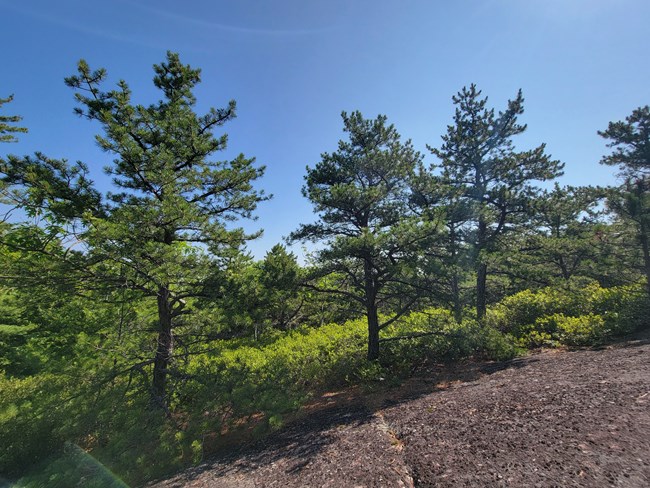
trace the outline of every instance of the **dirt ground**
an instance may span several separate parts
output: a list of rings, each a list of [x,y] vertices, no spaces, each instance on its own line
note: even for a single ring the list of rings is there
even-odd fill
[[[549,487],[585,486],[650,487],[650,332],[598,350],[546,351],[504,363],[465,363],[451,367],[433,366],[400,387],[362,396],[357,389],[325,396],[308,408],[305,416],[265,439],[155,484],[151,488],[210,487],[381,487],[478,486]]]

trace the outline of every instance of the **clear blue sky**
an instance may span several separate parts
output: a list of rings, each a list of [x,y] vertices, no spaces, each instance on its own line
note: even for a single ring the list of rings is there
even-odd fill
[[[437,145],[453,113],[451,95],[474,81],[498,110],[522,87],[526,101],[522,119],[530,129],[515,141],[522,150],[546,141],[549,153],[567,164],[562,184],[608,184],[614,181],[612,168],[597,164],[607,148],[595,131],[605,128],[610,120],[621,120],[635,108],[650,103],[650,60],[648,56],[649,0],[357,0],[199,1],[139,0],[85,1],[72,0],[0,0],[0,29],[3,45],[0,69],[0,98],[13,93],[16,101],[4,107],[3,114],[20,114],[30,131],[15,144],[1,146],[2,151],[25,155],[39,149],[50,156],[89,163],[98,184],[107,185],[100,169],[111,160],[97,149],[93,137],[99,127],[72,115],[73,97],[62,78],[74,73],[77,60],[84,57],[92,67],[107,67],[110,85],[121,78],[130,83],[136,103],[151,103],[159,98],[151,82],[153,64],[163,60],[166,50],[179,52],[183,62],[202,68],[203,82],[197,93],[199,111],[236,99],[239,118],[224,127],[230,138],[230,155],[242,152],[268,167],[260,186],[275,197],[260,206],[254,226],[266,229],[264,237],[248,246],[258,258],[301,223],[313,220],[310,204],[300,194],[306,166],[319,162],[321,152],[333,150],[343,134],[340,111],[360,110],[367,118],[382,113],[424,153],[426,144]]]

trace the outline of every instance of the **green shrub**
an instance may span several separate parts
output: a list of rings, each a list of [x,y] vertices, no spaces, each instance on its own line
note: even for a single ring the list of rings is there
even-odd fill
[[[0,447],[0,472],[13,475],[32,465],[40,462],[61,447],[65,439],[66,411],[56,403],[57,396],[64,397],[69,390],[69,386],[64,378],[50,374],[23,378],[12,378],[0,377]]]
[[[44,487],[55,488],[128,488],[123,482],[90,455],[80,448],[72,444],[68,444],[60,456],[56,457],[49,462],[41,464],[32,474],[21,479],[15,484],[15,488],[40,488]]]
[[[569,345],[584,345],[600,343],[608,338],[626,334],[647,325],[647,318],[650,314],[649,300],[641,284],[637,285],[602,288],[596,283],[591,283],[581,288],[546,288],[536,291],[526,290],[506,298],[488,311],[486,322],[489,326],[512,335],[519,346],[526,347],[555,346],[559,342]]]
[[[650,303],[645,287],[641,284],[608,288],[592,288],[590,299],[592,312],[603,316],[608,333],[613,336],[625,335],[643,327],[647,327],[650,314]]]
[[[354,374],[355,378],[363,384],[366,385],[386,380],[388,371],[379,362],[373,361],[361,365]]]
[[[516,337],[520,337],[527,331],[527,327],[533,324],[541,317],[561,313],[580,313],[584,311],[585,301],[580,291],[554,288],[545,288],[540,290],[526,290],[505,298],[501,302],[490,308],[486,317],[486,325],[506,333],[512,334]]]
[[[493,360],[504,360],[512,358],[521,352],[515,345],[512,337],[490,327],[480,325],[472,319],[467,319],[459,324],[454,320],[451,311],[435,308],[412,314],[394,326],[389,332],[389,336],[396,337],[423,334],[430,334],[415,338],[392,342],[384,349],[385,361],[392,365],[403,363],[402,368],[411,367],[426,357],[444,361],[452,361],[476,355]]]
[[[468,318],[458,325],[450,312],[436,307],[408,315],[382,331],[382,339],[397,339],[381,342],[381,362],[366,361],[367,324],[364,319],[270,334],[257,341],[246,339],[215,341],[199,345],[207,351],[188,356],[181,379],[171,376],[170,418],[149,409],[146,378],[135,375],[132,382],[123,376],[97,390],[89,379],[113,367],[109,361],[89,354],[97,346],[92,335],[77,334],[72,351],[78,356],[67,370],[63,360],[55,370],[21,378],[0,377],[0,471],[11,477],[60,450],[66,441],[74,442],[129,483],[138,484],[203,460],[206,438],[214,438],[252,418],[263,418],[260,429],[276,429],[283,425],[285,415],[300,406],[315,392],[353,382],[371,386],[410,374],[426,357],[438,361],[453,361],[471,356],[503,361],[520,354],[522,347],[552,346],[561,343],[576,346],[598,344],[613,335],[623,334],[647,324],[648,302],[642,286],[604,288],[591,284],[579,289],[547,289],[517,293],[490,308],[485,325]],[[19,486],[93,486],[96,468],[74,468],[86,465],[68,452],[30,478],[24,479]]]
[[[504,334],[497,330],[489,327],[481,327],[479,333],[480,347],[479,351],[488,359],[498,361],[504,361],[509,360],[521,354],[522,350],[517,346],[512,336]]]
[[[520,327],[518,337],[513,338],[518,346],[526,349],[544,347],[554,347],[558,345],[555,333],[557,329],[555,322],[549,320],[549,316],[546,316],[536,319],[535,324]]]
[[[556,322],[558,338],[562,343],[573,346],[585,346],[596,345],[602,342],[607,335],[607,331],[605,327],[605,322],[602,316],[590,314],[573,317],[558,314],[548,318]]]

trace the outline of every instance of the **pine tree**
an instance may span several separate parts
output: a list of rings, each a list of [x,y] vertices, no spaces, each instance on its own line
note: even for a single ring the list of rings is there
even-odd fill
[[[545,154],[545,144],[528,151],[516,152],[511,138],[526,131],[526,125],[518,125],[517,117],[523,113],[523,97],[520,90],[514,100],[509,100],[505,111],[496,113],[487,107],[487,97],[482,98],[480,90],[473,84],[464,88],[451,99],[456,106],[453,125],[448,126],[446,134],[442,136],[443,143],[440,148],[429,147],[432,153],[440,159],[441,183],[455,195],[459,195],[469,213],[461,227],[467,240],[470,262],[476,275],[476,313],[479,320],[485,315],[487,302],[488,255],[500,247],[499,239],[511,230],[516,222],[516,217],[525,215],[526,206],[537,190],[532,182],[552,179],[560,175],[563,165]]]
[[[308,240],[324,242],[324,248],[315,254],[321,276],[336,274],[345,281],[335,288],[324,288],[314,285],[318,290],[341,295],[359,304],[368,319],[368,360],[376,360],[379,356],[379,331],[411,309],[420,297],[419,293],[412,294],[419,270],[417,265],[419,250],[430,234],[429,229],[418,223],[409,206],[409,184],[422,157],[413,148],[410,141],[402,142],[393,125],[387,125],[385,116],[379,116],[375,119],[364,119],[358,111],[348,115],[343,111],[344,131],[349,134],[349,140],[341,140],[335,152],[322,154],[322,160],[313,168],[308,168],[303,193],[313,204],[320,221],[314,224],[303,225],[291,235],[291,240]],[[391,318],[380,323],[379,312],[382,308],[396,312]]]
[[[105,171],[113,177],[114,191],[101,196],[86,176],[87,168],[79,163],[75,166],[40,155],[34,158],[11,158],[2,164],[3,180],[11,186],[14,202],[75,233],[76,238],[85,245],[83,275],[98,286],[129,288],[155,302],[157,310],[156,336],[151,359],[141,359],[148,351],[140,355],[139,369],[152,365],[151,384],[152,404],[167,407],[168,377],[174,366],[175,331],[195,309],[197,300],[205,294],[205,282],[221,258],[237,252],[245,241],[255,237],[232,225],[239,219],[251,217],[256,205],[267,197],[252,187],[252,182],[263,175],[264,167],[255,167],[254,160],[241,155],[230,161],[214,160],[214,154],[226,148],[227,136],[215,137],[213,132],[235,116],[235,104],[232,100],[226,108],[209,110],[205,115],[196,115],[193,90],[200,81],[200,70],[182,64],[177,54],[168,53],[165,62],[155,65],[153,83],[164,95],[159,102],[146,106],[132,103],[130,89],[125,81],[120,81],[116,90],[103,91],[101,86],[106,76],[106,70],[91,70],[85,61],[79,61],[77,74],[65,80],[74,90],[79,105],[75,113],[99,124],[104,133],[96,137],[100,147],[115,158]]]
[[[504,251],[500,265],[500,271],[520,281],[524,287],[565,285],[577,277],[597,278],[606,276],[611,269],[605,269],[605,255],[608,251],[606,235],[608,228],[603,218],[603,212],[600,207],[603,197],[602,188],[562,186],[556,183],[552,191],[542,191],[539,196],[530,202],[527,223],[519,234],[508,240],[512,242]]]
[[[611,193],[608,201],[610,208],[616,212],[621,218],[633,224],[643,257],[643,269],[646,277],[648,292],[650,296],[650,106],[636,108],[624,121],[610,122],[607,129],[597,133],[602,137],[610,140],[608,147],[615,148],[611,155],[604,156],[601,160],[601,164],[619,166],[620,171],[619,175],[624,179],[623,184],[616,190]]]

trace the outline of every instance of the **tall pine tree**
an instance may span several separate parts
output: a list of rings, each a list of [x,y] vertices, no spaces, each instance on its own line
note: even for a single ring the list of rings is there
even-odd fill
[[[461,230],[467,241],[470,262],[476,275],[476,313],[479,320],[485,316],[487,300],[488,255],[500,246],[499,239],[512,229],[518,216],[524,216],[529,201],[537,192],[534,182],[552,179],[562,174],[563,165],[545,154],[545,144],[531,150],[519,152],[515,150],[512,138],[526,131],[526,125],[518,124],[518,118],[523,112],[523,97],[520,90],[514,100],[509,100],[505,111],[496,113],[487,107],[487,100],[473,83],[469,88],[465,87],[451,99],[456,106],[453,124],[449,125],[440,148],[429,147],[432,153],[439,158],[440,183],[449,190],[463,210],[464,223],[457,222],[457,234]]]
[[[402,142],[394,126],[386,124],[386,116],[379,116],[375,119],[366,119],[358,112],[348,114],[343,112],[344,131],[349,134],[349,139],[340,141],[336,152],[322,154],[322,160],[313,168],[308,168],[303,194],[312,202],[319,219],[318,223],[303,225],[290,236],[294,240],[308,240],[324,242],[324,248],[315,254],[321,275],[338,274],[345,282],[335,288],[315,287],[321,291],[342,295],[359,304],[368,319],[368,360],[376,360],[379,356],[379,332],[412,308],[420,297],[420,293],[412,293],[418,277],[418,253],[429,235],[429,229],[418,223],[409,207],[410,182],[422,157],[413,148],[410,141]],[[396,312],[391,318],[380,323],[379,313],[380,309]]]
[[[608,147],[614,148],[612,153],[602,158],[601,163],[619,167],[623,183],[618,189],[610,194],[609,205],[622,219],[631,223],[636,230],[636,236],[641,248],[643,259],[643,270],[646,277],[648,293],[650,297],[650,106],[636,108],[624,121],[610,122],[606,130],[598,132],[602,137],[609,140]]]
[[[66,83],[75,90],[79,115],[99,124],[104,132],[96,137],[100,147],[115,158],[105,170],[113,179],[114,191],[102,196],[86,176],[86,167],[79,163],[75,166],[39,155],[34,158],[11,158],[2,164],[3,180],[10,185],[14,203],[73,231],[86,248],[84,255],[85,277],[105,286],[129,288],[154,301],[157,309],[156,330],[151,352],[143,351],[139,368],[151,366],[151,397],[154,404],[167,407],[168,377],[174,368],[175,329],[186,323],[185,317],[194,311],[197,301],[205,293],[205,282],[220,257],[237,252],[246,240],[255,237],[232,225],[239,219],[251,217],[256,205],[267,197],[253,188],[253,182],[263,174],[265,168],[254,166],[254,160],[240,155],[232,160],[217,160],[214,155],[226,147],[227,136],[214,137],[213,132],[235,116],[235,104],[232,100],[226,108],[212,109],[205,115],[196,114],[193,90],[200,81],[200,70],[182,64],[177,54],[168,53],[165,62],[154,66],[153,84],[162,92],[162,100],[147,106],[132,103],[130,87],[122,80],[114,90],[102,91],[102,84],[106,76],[105,70],[91,70],[83,60],[79,62],[77,74],[66,79]]]

